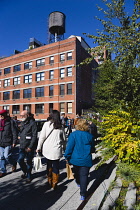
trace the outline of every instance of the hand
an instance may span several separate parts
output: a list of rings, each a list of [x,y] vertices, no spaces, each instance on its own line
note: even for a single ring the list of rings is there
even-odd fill
[[[40,151],[41,150],[36,150],[36,153],[39,153]]]
[[[13,149],[16,145],[17,144],[12,144]]]
[[[31,152],[31,149],[30,148],[26,148],[26,152]]]

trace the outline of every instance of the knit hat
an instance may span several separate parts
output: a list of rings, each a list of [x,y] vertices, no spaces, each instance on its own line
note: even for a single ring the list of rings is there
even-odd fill
[[[0,113],[0,115],[6,115],[8,113],[7,110],[1,110]]]

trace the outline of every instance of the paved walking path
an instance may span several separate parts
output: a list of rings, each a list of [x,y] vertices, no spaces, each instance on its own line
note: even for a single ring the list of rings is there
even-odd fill
[[[116,167],[115,163],[111,159],[96,170],[95,171],[95,166],[99,164],[100,159],[97,157],[101,153],[97,153],[96,158],[93,154],[93,159],[94,164],[90,171],[88,190],[88,196],[85,202],[80,201],[79,188],[76,184],[74,180],[67,180],[66,173],[65,162],[64,158],[61,159],[60,164],[60,177],[58,187],[55,192],[49,188],[46,177],[46,165],[44,161],[43,166],[40,172],[36,173],[33,169],[33,179],[30,184],[26,184],[25,180],[22,180],[20,177],[22,173],[19,167],[17,168],[17,172],[13,173],[10,172],[11,168],[8,168],[9,174],[4,177],[0,179],[0,209],[3,210],[56,210],[79,210],[83,209],[88,210],[96,210],[100,209],[107,210],[109,205],[113,206],[116,199],[116,194],[112,194],[108,195],[106,200],[103,204],[102,202],[107,192],[111,182],[115,179],[116,173]],[[118,197],[119,194],[118,189],[116,186],[117,191],[116,192]],[[133,196],[135,200],[135,195],[133,190]],[[119,188],[121,188],[121,185],[119,181]]]

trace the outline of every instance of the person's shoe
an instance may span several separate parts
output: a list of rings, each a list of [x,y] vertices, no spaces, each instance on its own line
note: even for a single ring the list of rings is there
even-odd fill
[[[0,178],[4,177],[5,175],[6,177],[6,173],[0,173]]]
[[[80,200],[84,201],[85,200],[85,196],[81,196],[80,199]]]
[[[12,172],[16,172],[16,170],[17,166],[15,165],[13,165],[12,168]]]
[[[22,179],[25,179],[27,177],[25,173],[24,172],[21,176]]]
[[[26,183],[31,183],[32,180],[29,178],[27,178],[26,181]]]

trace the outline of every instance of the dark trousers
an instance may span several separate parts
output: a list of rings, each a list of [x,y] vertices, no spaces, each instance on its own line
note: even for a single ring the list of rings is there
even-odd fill
[[[19,151],[19,155],[18,162],[20,166],[22,171],[26,174],[27,174],[27,178],[31,179],[29,178],[31,178],[32,165],[32,161],[34,153],[32,151],[30,152],[26,152],[25,149],[20,149]],[[26,157],[27,162],[25,164],[25,160],[24,160]]]
[[[47,175],[49,172],[49,168],[52,168],[52,172],[56,174],[59,174],[59,159],[55,160],[51,160],[47,159]]]
[[[81,166],[77,166],[73,165],[75,180],[76,178],[76,183],[80,185],[80,195],[82,196],[86,196],[88,181],[88,177],[90,168],[89,167]]]

